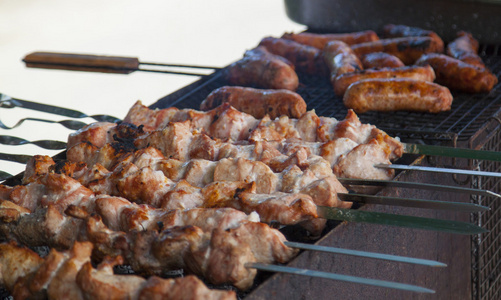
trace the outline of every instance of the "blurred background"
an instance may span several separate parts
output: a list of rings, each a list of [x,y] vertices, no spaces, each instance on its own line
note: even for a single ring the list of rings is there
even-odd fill
[[[304,30],[305,26],[293,22],[286,16],[283,1],[255,0],[198,0],[176,1],[148,0],[144,1],[122,0],[43,0],[0,0],[0,93],[17,98],[75,109],[88,114],[107,114],[122,118],[138,99],[148,106],[161,98],[199,79],[199,77],[156,73],[136,72],[125,75],[27,68],[22,61],[23,56],[35,51],[47,51],[139,57],[140,61],[214,66],[223,67],[242,57],[245,50],[255,47],[264,36],[279,36],[286,32],[296,32]],[[28,121],[13,130],[0,129],[0,135],[12,135],[31,140],[52,139],[65,141],[71,131],[60,125]],[[25,116],[55,120],[63,120],[68,118],[17,108],[10,109],[0,108],[0,119],[6,126],[12,126]],[[0,153],[33,154],[53,155],[59,152],[46,150],[32,145],[8,146],[0,144]],[[0,171],[16,174],[24,170],[24,165],[0,160]],[[93,119],[82,119],[91,123]]]

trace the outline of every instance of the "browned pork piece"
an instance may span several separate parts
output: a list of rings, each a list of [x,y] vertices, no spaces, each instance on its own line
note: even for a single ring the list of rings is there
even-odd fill
[[[361,59],[362,65],[364,69],[394,68],[405,67],[404,63],[397,57],[393,55],[383,52],[374,52],[363,56]]]
[[[338,96],[342,96],[350,85],[356,82],[367,79],[386,78],[408,78],[417,80],[421,80],[433,82],[435,78],[435,73],[432,67],[426,66],[403,66],[405,67],[374,69],[366,69],[360,72],[343,74],[337,77],[333,84],[334,91]]]
[[[399,38],[382,39],[377,41],[352,45],[351,47],[356,54],[360,57],[375,52],[385,52],[393,55],[397,57],[406,65],[411,65],[424,54],[428,53],[443,52],[443,44],[441,48],[432,37],[401,37]]]
[[[418,65],[429,65],[434,69],[436,76],[436,82],[453,90],[471,93],[481,93],[488,92],[498,83],[498,78],[487,69],[478,67],[464,62],[444,54],[439,54],[433,53],[431,54],[424,55],[415,63]]]
[[[306,111],[307,106],[303,98],[298,93],[283,89],[278,90],[264,89],[257,89],[245,87],[231,86],[224,86],[211,92],[203,101],[200,106],[201,111],[207,111],[215,108],[224,103],[228,103],[233,107],[240,111],[251,115],[256,118],[260,119],[268,115],[273,119],[285,115],[294,118],[300,118]]]
[[[281,56],[277,55],[265,47],[260,46],[250,50],[246,51],[243,58],[238,61],[233,63],[222,71],[223,76],[230,85],[246,86],[259,88],[272,89],[279,89],[296,90],[298,86],[299,82],[293,63]]]
[[[350,47],[350,46],[345,43],[341,41],[332,41],[326,44],[323,50],[323,54],[324,60],[326,64],[330,71],[330,78],[333,82],[340,74],[362,71],[363,67],[361,62],[357,56]]]
[[[317,75],[324,75],[328,74],[328,69],[323,60],[322,51],[316,48],[298,43],[292,40],[270,37],[265,37],[260,41],[259,46],[264,47],[270,52],[285,58],[291,62],[295,67],[296,70],[303,73]]]
[[[122,258],[108,259],[99,264],[97,269],[93,268],[90,261],[90,256],[93,246],[88,242],[76,242],[70,250],[65,252],[51,251],[47,257],[43,258],[31,250],[12,243],[0,244],[0,250],[2,254],[0,258],[0,286],[5,286],[15,299],[121,299],[236,299],[236,294],[231,291],[210,290],[200,280],[193,276],[173,279],[164,279],[154,276],[147,279],[134,275],[115,275],[112,268],[116,265],[122,263]]]
[[[138,273],[153,274],[160,274],[166,270],[178,269],[183,268],[186,272],[201,276],[214,284],[230,283],[240,289],[248,289],[252,284],[257,270],[244,266],[248,263],[256,262],[267,263],[286,263],[296,255],[297,251],[284,245],[285,238],[279,231],[259,222],[243,221],[232,227],[217,226],[211,231],[205,231],[196,226],[190,226],[176,227],[158,232],[154,230],[131,231],[127,232],[113,231],[106,227],[98,216],[88,216],[87,221],[87,235],[89,239],[95,246],[95,251],[101,255],[122,256],[129,265]]]
[[[326,34],[303,32],[295,34],[293,33],[287,33],[282,36],[282,38],[292,40],[302,44],[308,45],[323,50],[328,42],[333,41],[341,41],[349,45],[368,42],[375,41],[379,39],[378,35],[372,30],[363,31],[348,33],[330,33]]]
[[[477,40],[469,33],[464,31],[460,31],[457,35],[458,37],[447,45],[446,52],[449,55],[464,62],[481,68],[485,68],[485,64],[478,54],[479,44]]]
[[[415,36],[424,37],[428,37],[432,38],[437,48],[437,53],[442,53],[444,48],[444,43],[440,36],[433,31],[420,28],[416,27],[412,27],[404,25],[387,24],[383,28],[383,34],[385,38],[411,37],[417,37]]]
[[[368,79],[356,82],[349,86],[343,97],[343,101],[346,107],[350,108],[359,113],[363,113],[369,111],[420,111],[432,113],[437,113],[450,110],[453,99],[453,97],[448,88],[428,81],[400,78],[398,79]]]

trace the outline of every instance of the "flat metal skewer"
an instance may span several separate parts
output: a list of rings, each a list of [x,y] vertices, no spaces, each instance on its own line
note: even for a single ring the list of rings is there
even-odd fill
[[[254,268],[262,271],[286,273],[291,274],[305,276],[322,278],[347,282],[356,283],[375,286],[409,291],[421,293],[435,293],[435,291],[430,289],[414,285],[388,281],[353,276],[313,270],[290,267],[278,265],[259,263],[248,263],[244,265],[248,268]]]
[[[402,256],[393,255],[371,252],[356,250],[346,249],[328,246],[324,246],[301,243],[295,242],[285,241],[284,244],[289,247],[305,250],[324,252],[328,253],[345,255],[362,257],[385,260],[406,263],[423,265],[433,267],[447,267],[447,265],[443,263],[437,261],[424,259],[413,258]]]
[[[444,173],[464,175],[483,176],[494,177],[501,178],[501,173],[471,170],[456,169],[446,168],[433,167],[419,166],[415,166],[392,164],[391,165],[385,164],[376,164],[375,167],[379,168],[390,169],[405,170],[422,171],[429,172]]]

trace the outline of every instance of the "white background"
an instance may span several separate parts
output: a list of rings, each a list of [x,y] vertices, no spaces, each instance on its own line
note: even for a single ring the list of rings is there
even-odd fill
[[[286,16],[283,1],[275,0],[191,0],[180,1],[158,0],[38,0],[0,0],[0,92],[18,98],[76,109],[88,114],[109,114],[122,119],[135,101],[140,100],[147,105],[199,79],[198,77],[140,72],[125,75],[26,68],[22,60],[25,55],[35,51],[46,51],[127,56],[137,57],[143,61],[206,65],[223,67],[240,58],[246,50],[255,47],[264,36],[279,36],[286,32],[305,30],[304,26],[293,22]],[[14,130],[0,130],[0,135],[15,135],[29,140],[52,139],[65,141],[70,131],[60,125],[35,122],[26,122]],[[21,109],[0,109],[0,121],[11,127],[21,118],[32,117],[60,120],[68,118]],[[54,155],[58,152],[48,151],[32,145],[18,146],[4,146],[0,144],[0,152],[7,153]],[[0,160],[0,170],[15,174],[25,169],[23,165]]]

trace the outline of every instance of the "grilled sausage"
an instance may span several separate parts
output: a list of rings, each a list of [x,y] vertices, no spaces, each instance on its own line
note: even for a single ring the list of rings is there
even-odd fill
[[[254,49],[246,51],[242,59],[230,65],[221,72],[223,76],[229,84],[234,85],[255,87],[259,88],[278,89],[296,90],[299,84],[299,80],[292,64],[284,58],[270,53],[263,47],[258,47]]]
[[[298,72],[302,72],[307,74],[320,75],[326,75],[329,73],[323,59],[322,51],[316,48],[298,43],[294,41],[280,38],[267,37],[262,39],[259,45],[265,47],[269,52],[283,57],[290,61]]]
[[[480,68],[443,54],[428,54],[423,56],[415,63],[418,65],[430,65],[434,70],[436,74],[436,82],[446,86],[451,89],[471,93],[478,93],[490,91],[498,81],[497,77],[485,68]]]
[[[422,55],[426,53],[441,52],[444,50],[430,37],[402,37],[400,38],[382,39],[378,41],[363,43],[351,46],[355,53],[360,57],[375,52],[385,52],[393,55],[397,57],[406,65],[412,64]]]
[[[432,38],[437,46],[437,52],[442,53],[444,49],[444,43],[440,36],[434,32],[430,30],[426,30],[421,28],[415,27],[411,27],[404,25],[400,25],[388,24],[383,27],[383,34],[385,38],[410,37],[414,37],[418,36],[423,37],[428,37]]]
[[[333,84],[335,94],[340,96],[344,94],[349,85],[353,83],[364,79],[379,78],[407,78],[432,82],[435,78],[434,70],[429,66],[406,66],[398,68],[368,69],[358,73],[348,73],[338,76],[332,84]]]
[[[351,45],[368,42],[379,40],[378,35],[374,31],[370,30],[357,32],[347,33],[336,33],[324,34],[312,33],[304,32],[296,34],[292,33],[285,33],[281,38],[292,40],[302,44],[311,46],[321,50],[323,50],[328,42],[336,40],[344,42],[349,45]]]
[[[363,67],[361,62],[357,56],[350,47],[350,46],[345,43],[341,41],[330,41],[326,46],[323,52],[325,62],[331,73],[331,79],[345,73],[349,73],[353,72],[362,71]]]
[[[396,68],[405,66],[403,62],[397,57],[393,55],[383,52],[373,52],[375,53],[370,53],[362,57],[361,61],[364,69],[369,69],[392,68]]]
[[[210,110],[215,108],[223,103],[228,103],[238,110],[249,114],[260,120],[268,114],[273,119],[282,115],[286,115],[293,118],[300,118],[306,111],[307,106],[303,98],[297,93],[287,90],[282,89],[278,90],[268,90],[234,86],[224,86],[211,92],[201,104],[200,109],[204,111]]]
[[[357,82],[349,86],[343,98],[344,105],[358,113],[370,111],[397,111],[401,110],[412,111],[418,111],[434,113],[450,110],[453,98],[448,88],[428,81],[402,78],[368,79]]]
[[[446,53],[450,56],[460,60],[466,63],[480,67],[485,69],[485,65],[480,57],[477,53],[478,53],[479,44],[477,40],[469,33],[461,31],[456,39],[447,45]]]

